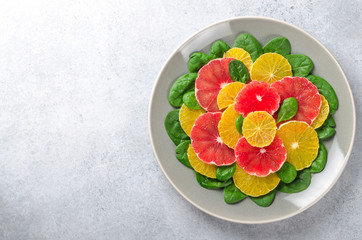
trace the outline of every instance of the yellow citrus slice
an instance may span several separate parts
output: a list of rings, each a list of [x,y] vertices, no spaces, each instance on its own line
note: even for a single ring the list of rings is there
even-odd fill
[[[190,136],[191,130],[197,118],[201,115],[206,112],[204,109],[196,109],[198,110],[188,108],[185,104],[182,104],[179,114],[179,118],[180,122],[182,128],[188,136]]]
[[[221,119],[218,125],[218,128],[221,139],[227,146],[233,149],[234,149],[238,140],[242,136],[238,131],[236,127],[236,122],[237,118],[241,115],[234,110],[234,104],[231,104],[223,113]]]
[[[265,53],[258,58],[254,63],[251,68],[250,73],[251,80],[264,81],[270,84],[277,81],[282,79],[284,77],[288,76],[292,76],[292,71],[291,66],[286,58],[279,54],[275,53]]]
[[[253,175],[251,175],[246,172],[237,164],[236,165],[236,169],[233,178],[236,187],[241,191],[247,195],[254,197],[256,197],[264,195],[268,193],[276,188],[280,181],[280,179],[276,173],[272,173],[265,177],[260,177]]]
[[[212,164],[208,164],[199,159],[193,149],[192,145],[190,144],[187,152],[189,161],[194,170],[199,173],[210,178],[216,178],[216,174],[217,166]]]
[[[324,96],[322,95],[320,95],[322,100],[322,104],[320,110],[320,111],[316,119],[312,122],[311,126],[315,129],[321,127],[327,118],[329,113],[329,107],[328,102]]]
[[[242,131],[244,136],[249,144],[255,147],[264,147],[269,145],[273,142],[276,132],[276,124],[275,120],[271,115],[264,111],[254,111],[256,112],[249,113],[245,119],[242,127]]]
[[[245,85],[244,83],[238,82],[234,82],[228,84],[221,89],[217,97],[217,103],[220,110],[227,108],[229,106],[235,102],[235,98],[239,92]]]
[[[237,48],[235,47],[230,49],[224,54],[224,58],[234,58],[244,63],[245,66],[250,70],[251,67],[253,63],[252,59],[249,53],[242,48]]]
[[[300,170],[309,167],[317,156],[318,152],[319,144],[318,136],[315,130],[311,126],[306,123],[302,121],[289,121],[289,122],[282,124],[277,131],[277,135],[281,138],[285,147],[287,151],[287,157],[286,161],[292,164],[296,169],[296,170]]]

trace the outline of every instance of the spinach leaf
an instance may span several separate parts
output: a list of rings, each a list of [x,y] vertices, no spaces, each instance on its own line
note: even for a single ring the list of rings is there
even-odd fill
[[[336,127],[336,123],[335,122],[332,115],[328,115],[328,116],[324,123],[322,124],[325,126],[332,127]]]
[[[222,58],[225,52],[227,52],[230,48],[226,43],[220,40],[216,40],[212,45],[210,51],[210,56],[213,58]]]
[[[234,43],[234,47],[242,48],[248,52],[251,56],[252,60],[255,61],[259,56],[263,54],[263,49],[260,44],[255,38],[255,37],[250,34],[246,33],[241,33],[243,34],[238,35]]]
[[[292,71],[294,76],[305,77],[311,72],[314,66],[313,62],[312,61],[308,56],[300,54],[289,54],[291,55],[286,55],[285,57],[288,61],[292,68]]]
[[[284,37],[280,36],[281,37],[277,37],[271,40],[263,47],[264,53],[270,52],[274,52],[284,56],[288,54],[290,54],[291,49],[291,45],[288,39]]]
[[[321,94],[325,97],[328,102],[330,109],[330,114],[333,115],[338,107],[338,99],[336,94],[332,86],[324,79],[320,77],[312,75],[310,75],[306,78],[310,81],[317,87],[320,93]]]
[[[244,119],[244,118],[241,114],[237,119],[235,123],[237,131],[242,135],[243,135],[242,132],[242,127]]]
[[[257,197],[251,197],[250,195],[250,198],[253,202],[262,207],[267,207],[271,205],[275,197],[275,195],[276,191],[274,190],[265,195]]]
[[[179,145],[183,140],[188,140],[190,139],[186,133],[185,133],[181,127],[179,120],[179,109],[177,109],[169,112],[166,116],[164,123],[166,131],[170,138],[175,144],[175,145]]]
[[[203,187],[207,189],[216,189],[226,187],[231,184],[232,184],[232,179],[227,180],[222,182],[215,179],[209,178],[197,172],[195,172],[196,178],[199,184]]]
[[[201,109],[201,107],[198,103],[195,96],[195,91],[191,91],[186,93],[183,95],[183,103],[188,107],[192,109]]]
[[[172,86],[169,93],[169,102],[172,106],[177,107],[181,107],[181,106],[183,102],[183,94],[187,92],[194,88],[196,77],[197,79],[197,74],[195,73],[190,73],[182,76],[177,79]]]
[[[192,169],[192,167],[188,159],[188,155],[187,153],[189,146],[191,143],[190,139],[185,141],[183,141],[178,145],[177,146],[175,150],[176,154],[176,158],[184,165]]]
[[[279,191],[286,193],[297,193],[302,191],[308,188],[311,182],[311,173],[309,169],[303,169],[305,170],[298,171],[297,176],[293,182],[289,183],[280,182],[278,188]]]
[[[188,65],[190,73],[197,73],[201,67],[202,67],[207,64],[211,59],[212,61],[212,57],[211,57],[204,53],[198,52],[194,52],[196,53],[191,54],[189,60]]]
[[[327,126],[322,125],[320,128],[314,130],[317,132],[318,136],[318,138],[322,140],[325,139],[332,137],[336,132],[336,130],[334,128]]]
[[[317,173],[321,172],[324,168],[326,164],[327,160],[327,151],[323,143],[321,141],[319,144],[319,148],[318,155],[314,161],[312,163],[310,169],[311,173]]]
[[[297,98],[291,97],[290,98],[286,98],[282,103],[279,109],[278,115],[278,119],[277,123],[288,120],[294,117],[298,110],[298,103],[296,99]]]
[[[282,182],[287,183],[291,183],[296,178],[297,174],[296,168],[291,164],[289,162],[285,162],[280,169],[276,172]]]
[[[248,196],[243,193],[236,187],[234,183],[231,183],[230,185],[224,188],[224,201],[229,204],[233,204],[238,202],[246,198]]]
[[[249,82],[250,77],[249,72],[246,66],[241,61],[237,60],[231,60],[229,64],[229,71],[231,78],[235,81],[241,82],[246,84],[247,83]]]
[[[235,171],[236,167],[236,163],[234,163],[234,164],[226,166],[221,166],[217,167],[216,174],[216,178],[221,181],[225,181],[231,178],[233,175]]]

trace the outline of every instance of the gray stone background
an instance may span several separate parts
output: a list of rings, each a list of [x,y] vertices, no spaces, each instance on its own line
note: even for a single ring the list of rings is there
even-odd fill
[[[168,1],[164,0],[72,1],[0,1],[0,239],[289,239],[361,239],[362,231],[361,151],[362,138],[358,130],[353,152],[346,168],[336,185],[322,200],[301,214],[284,221],[262,225],[243,225],[222,221],[199,211],[180,196],[167,181],[153,155],[148,134],[147,123],[148,102],[154,81],[163,64],[175,48],[194,32],[214,22],[230,17],[253,15],[268,16],[289,22],[309,32],[328,48],[343,68],[351,85],[357,107],[357,129],[361,128],[362,107],[362,1],[318,1],[314,0],[276,1]]]

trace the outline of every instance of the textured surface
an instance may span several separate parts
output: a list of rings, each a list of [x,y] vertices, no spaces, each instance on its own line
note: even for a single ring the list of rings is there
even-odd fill
[[[362,29],[362,1],[352,1],[347,4],[343,1],[257,1],[229,1],[223,4],[219,1],[181,1],[177,4],[166,1],[72,1],[57,3],[50,1],[35,1],[31,3],[0,3],[0,212],[0,239],[228,239],[292,238],[297,239],[358,239],[362,234],[362,192],[360,188],[362,181],[360,158],[362,139],[361,131],[357,130],[354,150],[343,174],[331,191],[313,207],[290,219],[265,225],[243,225],[226,222],[203,213],[184,200],[167,181],[152,153],[147,130],[147,107],[153,83],[165,60],[182,41],[199,29],[214,22],[234,16],[257,15],[272,17],[289,22],[309,32],[328,48],[340,64],[350,82],[357,108],[357,129],[361,129],[362,105],[362,85],[360,80],[362,59]]]

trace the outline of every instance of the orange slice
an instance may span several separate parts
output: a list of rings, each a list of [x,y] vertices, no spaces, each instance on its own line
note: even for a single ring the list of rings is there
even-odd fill
[[[244,63],[245,66],[250,70],[251,67],[253,63],[252,59],[249,53],[242,48],[239,48],[235,47],[230,49],[224,54],[224,58],[234,58]]]
[[[311,126],[315,129],[321,127],[327,118],[329,114],[329,107],[328,102],[324,96],[323,95],[319,95],[321,96],[322,103],[319,114],[318,115],[316,119],[312,122]]]
[[[286,161],[292,164],[297,170],[301,170],[310,166],[318,154],[319,143],[318,136],[315,130],[310,126],[306,123],[302,121],[289,121],[289,122],[282,124],[277,131],[277,135],[281,138],[285,147],[287,151],[287,157]]]
[[[179,118],[180,122],[182,128],[188,136],[190,136],[191,130],[197,118],[201,115],[206,112],[204,109],[196,109],[198,110],[188,108],[185,104],[182,104],[179,114]]]
[[[265,53],[258,58],[254,63],[251,68],[250,73],[251,80],[264,81],[270,84],[277,81],[282,79],[284,77],[288,76],[292,76],[292,71],[291,66],[286,58],[279,54],[275,53]]]
[[[254,111],[256,112],[249,113],[245,119],[242,127],[242,131],[244,136],[249,144],[255,147],[264,147],[269,145],[273,142],[276,132],[276,124],[275,120],[271,115],[264,111]]]
[[[227,108],[229,106],[235,102],[235,98],[240,91],[245,85],[244,83],[238,82],[234,82],[228,84],[220,90],[220,91],[217,97],[217,103],[220,110]]]
[[[236,127],[236,122],[237,118],[241,115],[234,110],[234,104],[231,104],[223,113],[221,119],[218,126],[219,133],[222,141],[229,147],[233,149],[234,149],[238,140],[242,136],[238,131]]]
[[[237,164],[236,165],[236,169],[233,178],[235,186],[241,191],[246,194],[253,197],[256,197],[264,195],[268,193],[276,188],[280,181],[280,180],[276,173],[272,173],[265,177],[258,177],[254,175],[251,175],[246,172]]]
[[[193,149],[192,145],[190,144],[187,152],[189,161],[194,170],[199,173],[210,178],[216,178],[216,174],[217,166],[212,164],[208,164],[200,160],[197,156]]]

